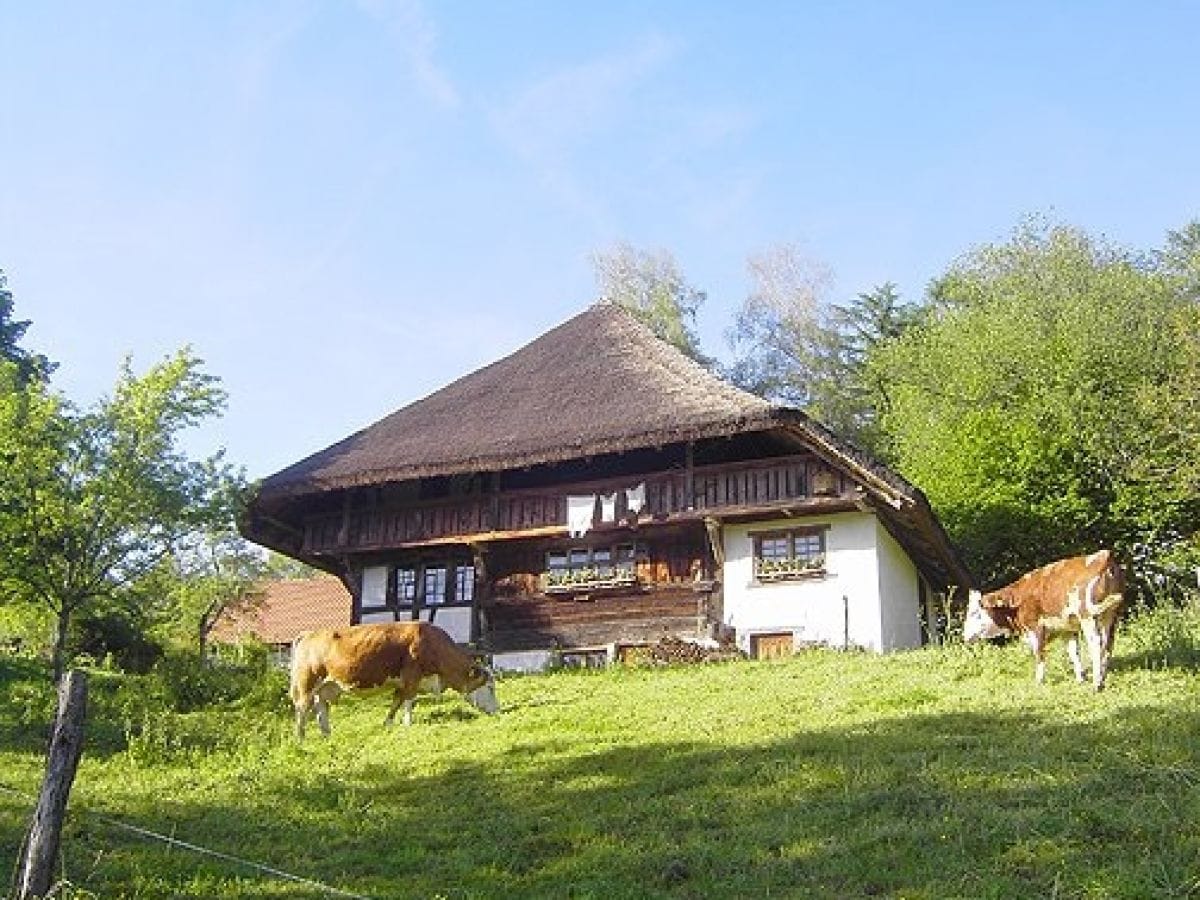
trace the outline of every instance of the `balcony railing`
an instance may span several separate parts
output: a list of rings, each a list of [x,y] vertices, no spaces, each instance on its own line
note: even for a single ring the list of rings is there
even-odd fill
[[[645,484],[645,504],[638,517],[662,518],[686,512],[700,512],[768,506],[820,496],[837,496],[847,490],[847,482],[812,457],[790,457],[763,462],[695,468],[691,473],[680,471],[562,486],[554,489],[513,491],[411,505],[313,517],[305,523],[305,550],[311,553],[385,548],[462,536],[503,532],[516,533],[567,526],[567,495],[613,494]]]

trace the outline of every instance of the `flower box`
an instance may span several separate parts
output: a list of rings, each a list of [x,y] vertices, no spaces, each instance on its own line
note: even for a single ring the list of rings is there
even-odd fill
[[[635,586],[639,581],[635,572],[627,570],[585,568],[581,569],[545,573],[542,578],[543,589],[547,594],[565,593],[576,593],[607,589],[612,589]]]
[[[826,575],[825,562],[823,555],[811,558],[798,560],[756,560],[754,567],[754,578],[760,582],[771,582],[820,577]]]

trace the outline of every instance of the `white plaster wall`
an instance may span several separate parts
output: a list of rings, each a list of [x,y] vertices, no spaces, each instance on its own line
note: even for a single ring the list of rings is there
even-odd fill
[[[522,672],[531,673],[544,671],[550,664],[553,658],[553,651],[543,650],[517,652],[497,653],[492,658],[492,668],[498,671]]]
[[[362,588],[361,607],[384,606],[387,601],[388,570],[387,566],[375,566],[362,569]]]
[[[919,608],[919,573],[909,557],[882,524],[876,521],[879,568],[879,582],[882,616],[882,636],[880,649],[885,651],[918,647],[921,642]]]
[[[841,648],[845,644],[884,650],[881,623],[879,557],[878,553],[879,529],[876,518],[869,513],[853,512],[817,518],[785,519],[723,526],[723,540],[726,560],[723,579],[725,624],[734,627],[739,646],[748,653],[752,634],[792,631],[796,642],[818,642]],[[760,585],[753,581],[753,542],[750,533],[826,524],[826,577]]]
[[[366,624],[382,622],[396,622],[395,614],[389,610],[384,611],[362,614],[360,624]]]
[[[472,611],[470,607],[427,607],[420,610],[419,616],[421,620],[434,623],[448,633],[453,640],[459,643],[468,643],[471,638],[471,617]]]

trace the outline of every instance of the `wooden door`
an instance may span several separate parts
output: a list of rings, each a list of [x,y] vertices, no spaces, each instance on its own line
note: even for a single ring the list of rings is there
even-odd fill
[[[750,642],[751,656],[756,659],[773,659],[791,656],[794,652],[794,638],[791,632],[777,633],[753,635]]]

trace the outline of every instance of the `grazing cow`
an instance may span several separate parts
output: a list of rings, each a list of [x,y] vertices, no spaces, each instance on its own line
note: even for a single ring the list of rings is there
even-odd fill
[[[369,624],[313,631],[298,636],[293,644],[290,694],[296,713],[296,736],[303,738],[307,719],[314,710],[322,733],[329,736],[328,707],[344,691],[375,688],[394,682],[393,702],[384,722],[390,727],[401,704],[405,707],[404,724],[411,725],[412,701],[420,690],[440,691],[446,685],[463,694],[468,703],[489,714],[498,711],[493,674],[455,644],[445,631],[427,622]]]
[[[1107,549],[1089,555],[1060,560],[1026,574],[1012,584],[987,594],[971,590],[964,628],[964,639],[968,641],[1005,635],[1022,634],[1029,643],[1036,661],[1036,681],[1041,684],[1045,678],[1045,647],[1051,637],[1058,634],[1066,635],[1068,652],[1078,680],[1083,682],[1085,674],[1078,647],[1078,636],[1082,632],[1087,640],[1092,666],[1092,677],[1095,690],[1102,690],[1112,649],[1116,622],[1123,599],[1124,574]]]

